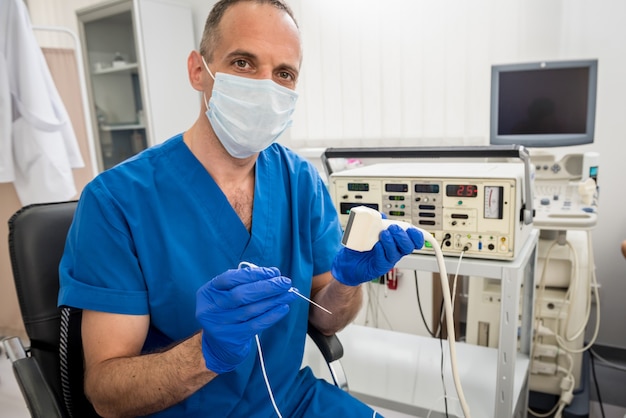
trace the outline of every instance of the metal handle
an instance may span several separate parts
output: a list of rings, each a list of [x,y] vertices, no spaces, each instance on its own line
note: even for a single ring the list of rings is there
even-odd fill
[[[27,357],[25,350],[19,338],[17,337],[7,337],[2,340],[2,344],[7,356],[11,362],[15,362],[17,360],[22,359]]]
[[[532,223],[534,210],[533,205],[533,197],[531,191],[531,168],[529,151],[522,145],[491,145],[489,146],[432,147],[367,147],[345,148],[327,148],[321,157],[328,179],[333,171],[328,159],[337,158],[396,158],[401,159],[414,158],[423,159],[446,158],[518,158],[524,163],[525,199],[523,214],[524,224]]]

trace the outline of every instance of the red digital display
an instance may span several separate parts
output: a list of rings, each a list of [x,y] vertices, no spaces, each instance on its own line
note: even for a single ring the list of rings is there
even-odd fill
[[[465,197],[476,197],[478,189],[476,185],[470,185],[446,185],[446,196]]]

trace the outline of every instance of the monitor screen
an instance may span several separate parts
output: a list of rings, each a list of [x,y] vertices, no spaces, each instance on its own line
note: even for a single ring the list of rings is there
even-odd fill
[[[578,61],[562,61],[496,65],[492,66],[490,143],[502,145],[515,144],[530,147],[552,147],[576,145],[592,143],[594,139],[597,74],[597,60],[582,60]]]

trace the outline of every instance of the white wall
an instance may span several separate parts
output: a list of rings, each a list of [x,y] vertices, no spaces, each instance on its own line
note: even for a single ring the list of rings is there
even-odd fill
[[[490,67],[492,63],[534,59],[558,55],[558,36],[560,31],[559,2],[505,2],[490,0],[467,1],[361,0],[319,0],[314,2],[302,1],[293,2],[302,28],[305,52],[303,75],[299,88],[303,95],[291,133],[294,143],[310,145],[335,145],[348,142],[357,145],[377,145],[384,139],[386,145],[485,144],[488,127]]]
[[[624,306],[623,299],[626,294],[626,263],[618,249],[626,234],[625,198],[621,168],[625,137],[622,121],[626,115],[626,28],[623,24],[626,13],[626,3],[619,0],[508,1],[488,0],[471,1],[357,0],[291,1],[302,29],[305,56],[302,77],[298,88],[301,94],[294,126],[285,142],[294,147],[369,145],[463,145],[488,143],[490,65],[498,63],[591,58],[599,58],[599,78],[595,144],[551,150],[557,155],[594,150],[600,153],[600,220],[593,234],[597,276],[601,286],[601,326],[598,343],[626,348],[626,335],[623,331]]]
[[[292,2],[302,29],[305,55],[303,72],[299,87],[301,93],[295,123],[286,142],[292,146],[406,145],[488,144],[490,66],[497,63],[588,58],[599,58],[599,77],[595,143],[591,145],[551,150],[559,156],[569,152],[596,151],[600,153],[600,219],[593,235],[598,279],[601,285],[601,326],[598,343],[626,348],[626,337],[622,323],[624,316],[623,299],[626,294],[626,263],[619,250],[621,241],[626,238],[626,220],[621,168],[625,137],[622,122],[626,114],[626,51],[625,2],[618,0],[509,1],[487,0],[472,1],[450,0],[436,2],[408,0],[318,0],[314,2],[300,0]]]
[[[619,250],[620,242],[626,238],[626,196],[623,191],[626,132],[623,127],[626,114],[626,47],[626,27],[623,23],[626,16],[626,3],[618,0],[608,1],[577,0],[566,2],[568,7],[563,8],[562,38],[560,48],[565,56],[577,55],[596,56],[599,60],[598,101],[596,119],[596,139],[594,145],[584,148],[600,152],[600,214],[598,224],[594,231],[594,251],[596,259],[596,271],[601,287],[601,328],[598,341],[603,344],[626,348],[626,335],[623,324],[625,316],[624,299],[626,295],[626,263]]]
[[[622,300],[626,292],[626,263],[619,251],[620,242],[626,238],[625,196],[622,183],[624,176],[621,169],[625,137],[622,121],[626,118],[626,24],[626,3],[621,0],[439,0],[290,0],[301,27],[304,46],[304,65],[298,89],[301,94],[293,126],[282,141],[293,147],[368,145],[467,145],[488,143],[490,65],[498,63],[581,58],[599,58],[599,80],[595,144],[555,151],[559,153],[593,150],[600,153],[601,214],[593,236],[598,278],[601,284],[602,322],[598,343],[626,348],[626,335],[623,331],[624,308]],[[73,10],[96,2],[92,0],[28,0],[33,23],[75,25]],[[214,1],[180,0],[191,4],[195,13],[196,33],[199,40],[206,16]]]

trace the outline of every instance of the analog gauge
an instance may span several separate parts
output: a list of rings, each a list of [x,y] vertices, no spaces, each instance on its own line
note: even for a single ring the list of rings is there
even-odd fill
[[[484,217],[487,219],[503,219],[503,210],[502,206],[503,198],[503,187],[499,186],[484,186]]]

